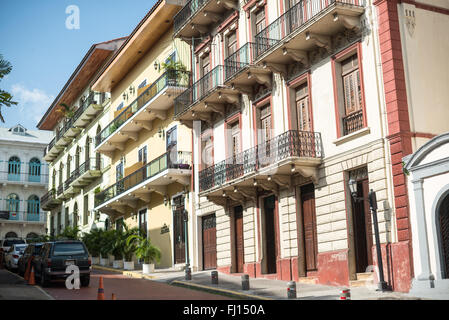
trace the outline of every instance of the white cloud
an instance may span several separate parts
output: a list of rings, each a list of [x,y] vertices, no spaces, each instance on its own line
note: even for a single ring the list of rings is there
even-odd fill
[[[35,88],[30,90],[21,84],[14,84],[11,88],[11,92],[14,98],[13,100],[18,101],[18,107],[20,112],[24,112],[23,115],[34,120],[37,124],[41,119],[45,112],[53,101],[55,96],[50,95],[39,89]]]

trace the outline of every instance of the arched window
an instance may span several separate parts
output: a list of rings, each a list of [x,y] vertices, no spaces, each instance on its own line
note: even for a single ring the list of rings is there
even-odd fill
[[[41,168],[41,164],[40,160],[36,158],[32,158],[29,163],[29,181],[32,182],[40,182]]]
[[[38,238],[39,237],[36,233],[32,232],[31,232],[26,235],[26,239],[27,241]]]
[[[52,188],[55,188],[56,186],[56,173],[57,173],[55,169],[53,169],[52,176]]]
[[[27,203],[27,221],[39,221],[40,203],[39,197],[35,195],[32,195],[28,198]]]
[[[17,233],[13,232],[8,232],[7,234],[6,232],[5,238],[18,238],[18,237]]]
[[[63,182],[63,165],[61,161],[59,171],[59,178],[58,189],[60,185],[61,186]]]
[[[75,160],[75,169],[79,168],[80,164],[80,157],[81,149],[78,145],[76,149]]]
[[[20,199],[18,195],[13,193],[13,194],[8,195],[6,201],[6,208],[8,212],[9,210],[9,220],[18,220],[19,218],[19,209]]]
[[[19,181],[20,179],[21,164],[20,159],[16,156],[14,156],[10,158],[8,162],[8,180],[11,181]]]
[[[85,146],[85,162],[88,162],[90,158],[90,138],[91,137],[87,136]]]
[[[69,154],[67,158],[66,169],[66,179],[69,179],[71,174],[70,170],[71,164],[71,155]]]

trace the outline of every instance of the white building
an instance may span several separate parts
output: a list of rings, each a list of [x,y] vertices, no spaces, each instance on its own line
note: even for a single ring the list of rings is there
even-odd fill
[[[46,191],[48,180],[48,165],[43,158],[43,152],[52,135],[50,131],[34,130],[28,130],[19,124],[11,128],[0,128],[0,239],[12,237],[28,238],[46,233],[46,215],[41,209],[40,198]]]
[[[449,299],[449,133],[444,133],[434,138],[422,146],[414,153],[404,158],[405,168],[408,172],[408,181],[410,216],[413,238],[413,257],[415,276],[412,282],[411,294],[435,298],[443,297]]]

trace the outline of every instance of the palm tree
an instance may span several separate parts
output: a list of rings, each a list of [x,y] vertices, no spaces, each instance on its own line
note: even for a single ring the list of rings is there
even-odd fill
[[[4,90],[0,89],[0,120],[4,123],[5,121],[1,112],[1,107],[3,106],[10,107],[13,105],[17,105],[17,102],[10,100],[12,99],[12,95]],[[2,55],[0,53],[0,80],[5,76],[10,73],[12,69],[12,65],[8,61],[4,60]]]

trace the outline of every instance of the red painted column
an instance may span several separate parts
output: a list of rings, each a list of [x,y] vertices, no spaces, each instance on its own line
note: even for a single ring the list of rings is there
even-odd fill
[[[401,276],[393,280],[394,289],[398,291],[408,291],[413,273],[411,243],[411,230],[409,216],[408,195],[405,176],[402,170],[402,157],[412,153],[410,126],[404,69],[398,14],[398,0],[381,0],[374,3],[377,8],[379,27],[379,39],[382,67],[388,125],[388,137],[390,144],[390,149],[392,166],[394,193],[394,203],[396,210],[396,221],[398,233],[398,243],[393,244],[394,247],[402,247],[401,254],[391,256],[392,268],[401,266]],[[404,270],[404,260],[408,266]],[[404,257],[404,248],[406,253]]]

